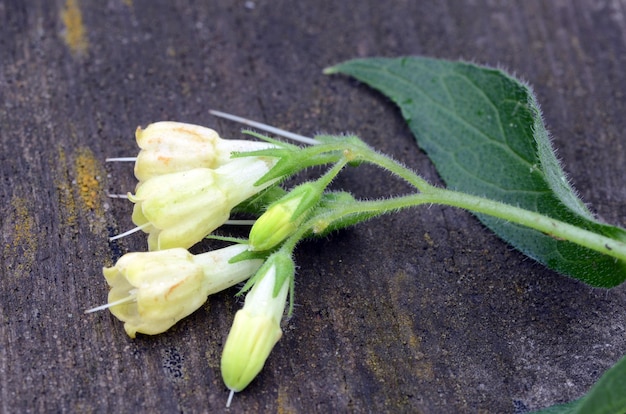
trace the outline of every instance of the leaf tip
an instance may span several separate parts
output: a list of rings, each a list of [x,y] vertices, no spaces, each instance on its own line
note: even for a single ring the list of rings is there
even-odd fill
[[[325,68],[324,68],[322,72],[325,75],[330,75],[335,74],[340,72],[337,66],[333,66]]]

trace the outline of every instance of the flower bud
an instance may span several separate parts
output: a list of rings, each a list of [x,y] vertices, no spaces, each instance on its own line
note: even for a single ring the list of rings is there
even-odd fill
[[[271,185],[275,180],[255,187],[255,182],[268,172],[273,165],[273,159],[258,157],[245,157],[236,159],[216,169],[201,168],[157,176],[138,185],[135,195],[130,195],[129,199],[135,203],[132,219],[134,223],[149,235],[148,240],[149,250],[159,250],[178,247],[189,248],[223,224],[228,218],[233,207]]]
[[[140,181],[144,181],[155,176],[198,168],[208,168],[215,169],[231,161],[231,152],[242,152],[259,150],[273,147],[272,144],[258,141],[238,140],[227,140],[220,138],[216,131],[202,126],[176,122],[165,122],[150,123],[145,129],[138,127],[136,131],[136,140],[140,150],[135,163],[135,176]]]
[[[206,300],[209,295],[227,288],[247,279],[255,273],[262,264],[261,260],[245,260],[230,264],[229,260],[246,249],[247,245],[235,245],[195,256],[184,249],[180,248],[151,252],[129,253],[120,258],[114,267],[103,269],[104,276],[110,287],[108,308],[114,316],[123,321],[125,330],[130,337],[134,338],[137,332],[151,335],[164,332],[180,320],[198,309]]]
[[[269,250],[277,245],[294,233],[307,217],[312,208],[318,204],[321,196],[318,186],[313,183],[306,183],[297,187],[285,196],[271,205],[257,220],[250,231],[249,238],[249,242],[252,250]]]
[[[221,371],[224,382],[231,391],[238,392],[244,389],[258,374],[261,370],[272,349],[282,335],[280,324],[286,304],[286,297],[289,289],[290,281],[294,274],[294,265],[290,256],[279,253],[270,257],[265,264],[259,271],[258,279],[246,296],[244,307],[236,313],[235,318],[224,348],[221,361]]]

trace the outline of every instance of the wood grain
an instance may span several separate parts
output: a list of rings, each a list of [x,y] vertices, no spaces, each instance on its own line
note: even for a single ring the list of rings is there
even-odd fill
[[[419,152],[397,109],[389,101],[350,78],[322,76],[321,69],[352,57],[418,55],[469,60],[506,68],[533,85],[567,172],[585,200],[608,222],[626,227],[625,110],[626,4],[620,0],[384,2],[376,0],[344,1],[253,1],[42,0],[0,2],[0,226],[2,230],[0,289],[0,412],[129,412],[198,413],[224,409],[227,393],[218,372],[221,349],[238,303],[234,289],[210,298],[207,305],[163,335],[128,339],[120,322],[106,312],[84,315],[83,310],[106,301],[107,288],[100,270],[127,251],[146,250],[144,237],[137,235],[108,244],[107,237],[130,228],[130,203],[105,196],[134,189],[132,166],[104,164],[105,157],[135,155],[134,128],[162,119],[190,122],[217,128],[224,137],[239,137],[239,126],[210,117],[208,109],[221,109],[303,134],[352,132],[419,171],[431,181],[440,182],[426,156]],[[580,397],[605,370],[626,353],[624,289],[596,290],[549,271],[512,250],[465,212],[435,206],[379,218],[323,240],[303,243],[299,248],[295,316],[284,324],[284,334],[260,376],[234,400],[229,412],[329,412],[520,413]],[[333,184],[367,198],[402,193],[408,188],[373,168],[350,169]]]

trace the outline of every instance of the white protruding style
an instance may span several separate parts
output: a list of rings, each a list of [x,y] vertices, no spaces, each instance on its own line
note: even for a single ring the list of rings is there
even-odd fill
[[[123,233],[113,236],[109,238],[109,241],[113,241],[124,237],[137,232],[141,230],[149,225],[149,223],[145,223],[145,224],[136,227]]]
[[[254,121],[242,117],[215,110],[209,110],[209,113],[217,117],[223,118],[259,129],[274,134],[299,142],[310,145],[316,145],[321,143],[314,139],[297,134],[278,128],[270,126],[269,125]]]
[[[113,302],[98,306],[95,307],[84,311],[85,314],[92,313],[103,310],[108,309],[115,306],[134,301],[136,301],[136,292],[130,292],[129,296],[126,297]]]
[[[235,391],[231,389],[227,400],[226,407],[227,408],[229,408],[231,404],[233,397],[235,393]]]
[[[108,162],[135,162],[137,159],[137,157],[114,157],[112,158],[106,158],[105,161]]]
[[[115,194],[107,193],[107,197],[111,198],[128,199],[128,195],[126,194]]]

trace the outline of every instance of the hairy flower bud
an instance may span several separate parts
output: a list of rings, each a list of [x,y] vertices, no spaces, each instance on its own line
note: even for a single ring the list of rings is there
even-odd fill
[[[208,168],[215,169],[231,161],[231,152],[243,152],[259,150],[273,147],[273,145],[265,142],[244,140],[228,140],[220,138],[217,132],[211,129],[201,126],[183,123],[163,121],[150,124],[144,129],[138,127],[136,131],[136,140],[140,150],[135,163],[135,176],[140,181],[144,181],[155,176],[198,168]]]
[[[249,242],[252,250],[268,250],[274,247],[280,243],[295,232],[300,224],[308,217],[308,213],[318,204],[321,197],[321,191],[315,183],[304,183],[294,189],[282,198],[271,205],[257,220],[250,231],[249,238]]]
[[[147,334],[156,334],[164,332],[180,320],[193,312],[204,303],[209,295],[230,287],[252,276],[263,263],[259,259],[239,261],[231,264],[229,260],[246,249],[248,245],[234,245],[225,248],[194,256],[184,249],[180,248],[151,252],[128,253],[118,260],[115,266],[103,269],[104,276],[110,287],[108,308],[114,316],[123,321],[125,330],[130,337],[134,338],[137,332]]]
[[[294,274],[294,265],[291,257],[282,253],[272,255],[259,271],[259,278],[245,298],[244,307],[236,313],[235,318],[224,348],[221,361],[221,371],[224,382],[231,391],[238,392],[244,389],[256,376],[261,370],[272,349],[282,335],[280,324],[286,304],[286,297],[289,289],[290,281]]]

